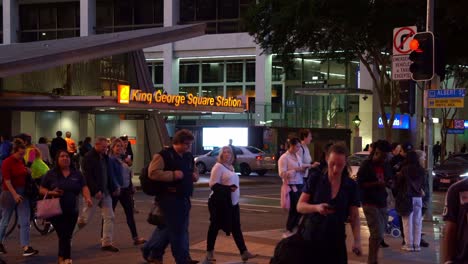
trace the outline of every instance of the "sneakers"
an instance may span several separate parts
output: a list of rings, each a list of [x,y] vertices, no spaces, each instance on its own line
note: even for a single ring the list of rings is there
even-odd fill
[[[241,254],[241,258],[243,262],[245,262],[249,260],[250,259],[254,258],[258,256],[257,254],[253,254],[251,253],[247,250],[245,251]]]
[[[119,249],[116,247],[112,245],[106,245],[108,246],[103,246],[102,245],[101,250],[105,251],[114,252],[119,252]]]
[[[136,238],[134,238],[134,245],[141,245],[145,243],[146,241],[145,239],[138,237]]]
[[[429,243],[423,239],[421,239],[420,243],[420,247],[429,247]]]
[[[401,247],[401,250],[409,252],[413,252],[415,251],[413,246],[412,246],[405,245]]]
[[[389,246],[387,243],[386,244],[384,240],[382,240],[380,244],[380,247],[383,248],[388,248]]]
[[[414,249],[414,251],[418,252],[421,251],[421,247],[420,246],[416,246],[415,244]]]
[[[1,243],[0,244],[0,254],[6,254],[7,252],[5,249],[4,245]]]
[[[38,254],[39,251],[32,248],[33,247],[28,246],[26,250],[23,250],[23,256],[30,256]]]
[[[295,232],[292,232],[288,230],[287,231],[283,233],[282,238],[287,238],[295,234],[293,233]]]

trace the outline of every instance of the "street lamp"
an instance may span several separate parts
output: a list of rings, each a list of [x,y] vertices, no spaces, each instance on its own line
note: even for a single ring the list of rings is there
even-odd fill
[[[356,128],[360,128],[359,127],[361,123],[361,121],[358,115],[356,115],[352,121],[355,125]]]
[[[358,115],[357,115],[353,118],[352,122],[354,123],[355,127],[355,133],[353,139],[353,148],[354,152],[357,152],[362,151],[362,137],[359,136],[359,127],[361,123],[361,121]]]

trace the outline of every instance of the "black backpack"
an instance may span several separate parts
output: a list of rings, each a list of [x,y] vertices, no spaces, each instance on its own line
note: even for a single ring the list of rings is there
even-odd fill
[[[160,183],[161,182],[152,180],[149,178],[148,171],[149,164],[142,168],[139,178],[142,191],[146,194],[152,196],[156,196],[159,194],[160,188]]]

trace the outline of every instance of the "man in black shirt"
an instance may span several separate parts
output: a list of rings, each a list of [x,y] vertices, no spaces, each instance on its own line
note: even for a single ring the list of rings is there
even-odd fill
[[[447,193],[445,201],[445,207],[443,213],[443,218],[445,222],[444,234],[442,244],[442,263],[465,264],[468,260],[468,177],[463,180],[458,182],[450,187]]]
[[[435,164],[439,161],[439,158],[441,154],[441,146],[439,141],[437,141],[435,145],[433,147],[434,165]]]
[[[52,160],[55,160],[56,154],[58,150],[63,150],[67,151],[67,144],[66,140],[62,138],[62,131],[57,131],[56,134],[56,138],[53,139],[51,143],[50,152],[50,153]]]
[[[357,179],[361,194],[361,198],[364,212],[370,232],[369,243],[369,248],[368,263],[371,264],[377,263],[378,253],[379,248],[382,241],[387,221],[387,193],[385,188],[393,177],[392,171],[390,165],[387,160],[387,156],[391,149],[390,145],[387,141],[379,140],[375,143],[368,160],[363,162],[357,174]]]

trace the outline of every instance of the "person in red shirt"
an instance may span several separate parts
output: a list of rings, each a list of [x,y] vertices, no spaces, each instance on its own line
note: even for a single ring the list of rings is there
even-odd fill
[[[16,206],[18,214],[20,230],[20,241],[23,248],[23,256],[31,256],[37,254],[38,251],[29,246],[30,230],[30,204],[28,199],[24,197],[26,181],[26,177],[30,172],[24,163],[24,156],[26,151],[26,147],[23,140],[16,138],[13,143],[13,154],[5,160],[4,160],[2,168],[3,180],[3,191],[0,196],[0,203],[3,210],[3,214],[0,223],[0,242],[3,242],[8,224]],[[0,254],[7,254],[3,244],[0,243]]]

